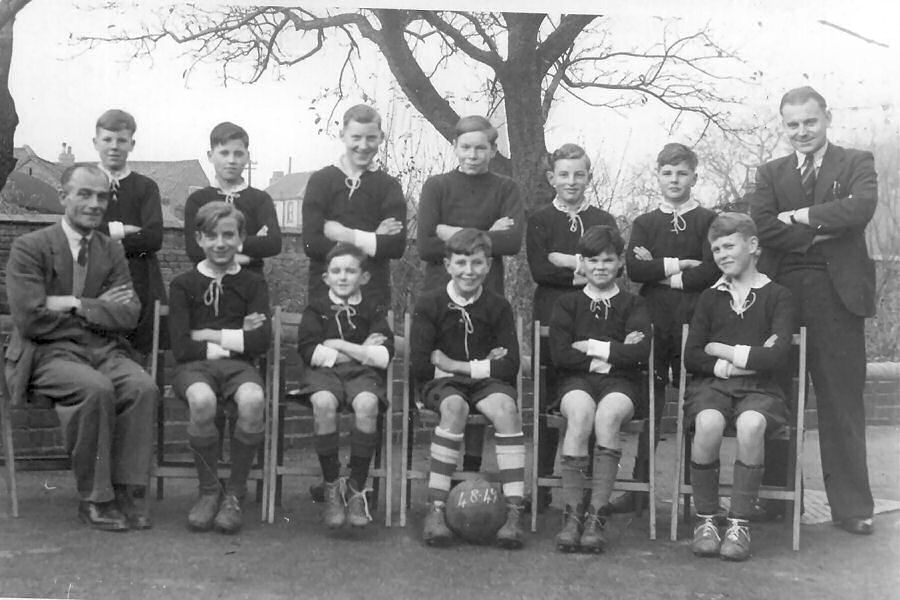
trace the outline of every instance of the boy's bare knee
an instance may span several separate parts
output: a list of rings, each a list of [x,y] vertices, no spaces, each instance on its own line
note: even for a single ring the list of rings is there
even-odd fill
[[[189,405],[191,421],[197,424],[202,424],[214,421],[216,412],[217,400],[215,393],[207,384],[199,382],[189,386],[185,392],[185,397]]]
[[[749,439],[763,439],[766,429],[766,421],[765,416],[758,412],[753,410],[741,413],[736,420],[736,429],[739,437]]]
[[[362,392],[355,397],[352,402],[352,407],[357,417],[366,418],[373,418],[377,417],[379,405],[379,401],[377,396],[370,392]]]
[[[698,413],[695,418],[695,431],[696,435],[714,434],[717,433],[721,434],[724,430],[725,424],[725,419],[723,414],[716,410],[708,409]]]
[[[263,390],[258,384],[252,383],[244,383],[239,387],[235,393],[235,402],[237,405],[239,413],[243,415],[262,415],[264,412],[265,398]]]
[[[336,397],[333,393],[325,391],[321,391],[312,394],[310,397],[310,403],[316,416],[336,413],[338,406],[338,401]]]
[[[443,399],[440,405],[441,423],[464,423],[469,413],[468,403],[460,396],[453,395]]]

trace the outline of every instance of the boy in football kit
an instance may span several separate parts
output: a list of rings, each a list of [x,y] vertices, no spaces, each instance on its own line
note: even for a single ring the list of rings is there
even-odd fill
[[[691,190],[697,180],[698,157],[690,148],[678,143],[665,144],[658,156],[656,174],[662,198],[657,208],[634,219],[626,255],[626,266],[629,279],[641,284],[640,295],[646,299],[654,329],[656,424],[659,433],[670,369],[674,379],[680,372],[681,334],[682,323],[689,322],[697,296],[717,279],[719,273],[711,254],[706,236],[710,223],[715,217],[715,212],[699,205],[691,196]],[[649,453],[658,441],[650,445],[647,432],[640,436],[632,478],[641,481],[648,481]],[[627,492],[611,503],[614,512],[629,512],[635,508],[635,493]]]
[[[684,409],[686,426],[694,428],[690,469],[697,520],[691,547],[697,556],[720,556],[726,560],[745,561],[750,555],[749,519],[753,514],[764,471],[765,433],[786,425],[788,411],[781,382],[789,357],[797,311],[788,289],[772,281],[755,267],[760,248],[756,227],[749,215],[724,212],[712,222],[708,235],[716,262],[722,272],[721,278],[698,298],[685,349],[685,366],[693,376],[685,397]],[[719,507],[719,455],[723,433],[728,422],[733,422],[737,433],[737,449],[732,497],[724,536],[720,535],[717,523]]]
[[[565,552],[580,549],[590,552],[601,552],[606,546],[604,508],[613,489],[621,456],[619,434],[622,424],[636,414],[646,414],[645,402],[640,393],[640,367],[646,363],[650,347],[650,320],[643,298],[619,289],[616,280],[623,265],[624,242],[616,229],[600,225],[587,230],[576,246],[581,270],[587,282],[582,290],[570,292],[558,298],[554,306],[550,323],[550,352],[559,376],[558,409],[568,422],[562,445],[562,491],[565,504],[563,529],[556,537],[557,548]],[[592,433],[596,436],[592,475],[587,475],[589,456],[588,442]],[[589,478],[592,490],[589,503],[583,504],[583,487]]]
[[[111,109],[104,112],[97,120],[93,142],[100,159],[99,167],[107,176],[110,182],[110,199],[100,230],[122,243],[128,263],[134,290],[142,306],[137,326],[127,337],[133,348],[144,356],[151,351],[154,304],[155,300],[166,301],[165,288],[156,254],[161,249],[163,238],[163,221],[159,188],[153,180],[130,169],[127,163],[128,156],[135,146],[136,121],[132,115],[122,110]]]
[[[261,274],[264,266],[264,258],[277,255],[281,252],[282,243],[280,227],[273,201],[266,192],[250,186],[242,174],[250,159],[248,134],[242,127],[230,122],[222,122],[215,126],[210,133],[210,150],[206,153],[215,170],[215,185],[198,190],[189,196],[184,206],[185,238],[185,249],[188,256],[195,264],[205,259],[205,254],[191,228],[198,210],[207,203],[213,201],[224,201],[235,206],[244,215],[245,235],[235,257],[237,264]]]
[[[564,144],[550,155],[547,179],[557,192],[552,202],[536,211],[528,219],[526,237],[527,256],[532,277],[536,284],[533,302],[533,320],[538,320],[544,325],[549,325],[553,304],[562,295],[584,287],[586,280],[579,270],[576,247],[585,231],[595,225],[606,225],[616,229],[617,225],[614,217],[606,211],[590,204],[584,194],[591,179],[591,163],[584,149],[575,144]],[[544,418],[539,421],[539,459],[537,476],[542,477],[552,475],[559,441],[559,430],[548,427]],[[549,349],[545,344],[540,361],[547,366],[547,394],[541,399],[555,398],[556,371],[550,364]],[[549,505],[552,499],[550,488],[539,488],[539,497],[531,501],[540,512]]]
[[[484,283],[491,265],[491,238],[484,232],[467,228],[456,233],[447,240],[445,264],[450,280],[444,287],[422,294],[416,304],[411,337],[412,375],[422,383],[422,399],[425,406],[439,412],[442,416],[432,438],[429,484],[429,507],[424,526],[423,538],[428,545],[443,546],[450,542],[452,535],[446,523],[446,502],[463,442],[467,415],[473,408],[489,419],[494,427],[497,458],[502,488],[507,504],[507,520],[495,536],[500,547],[515,549],[523,545],[521,518],[524,489],[525,446],[521,419],[516,402],[515,380],[519,367],[519,349],[512,309],[506,298],[488,290]]]
[[[377,422],[379,407],[388,407],[390,400],[386,397],[385,372],[394,350],[394,339],[383,308],[367,297],[365,285],[369,278],[366,253],[352,244],[338,243],[327,255],[322,277],[328,287],[328,295],[311,298],[303,314],[298,333],[299,350],[306,367],[299,392],[308,396],[314,412],[315,446],[323,474],[325,505],[322,518],[329,528],[339,528],[348,520],[353,527],[363,527],[371,520],[365,493],[370,464],[378,443]],[[348,482],[339,477],[340,465],[338,457],[338,410],[351,408],[356,416],[351,436],[350,475]]]
[[[176,277],[171,283],[169,323],[173,354],[177,363],[173,386],[176,396],[185,400],[190,410],[188,437],[198,473],[200,496],[188,514],[188,526],[194,531],[206,531],[213,527],[224,533],[235,533],[242,527],[241,502],[246,493],[246,483],[253,460],[264,437],[264,384],[253,361],[266,352],[270,343],[269,302],[266,282],[260,273],[240,266],[237,259],[246,232],[244,216],[233,204],[222,201],[205,203],[196,214],[194,224],[196,242],[207,257],[192,269]],[[237,418],[230,445],[231,474],[225,489],[221,491],[218,477],[219,433],[216,424],[216,415],[221,403],[234,402]]]

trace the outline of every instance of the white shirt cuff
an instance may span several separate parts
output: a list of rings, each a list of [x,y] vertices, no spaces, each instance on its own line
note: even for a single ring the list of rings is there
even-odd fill
[[[670,288],[675,289],[683,289],[683,280],[682,282],[683,273],[678,273],[669,277],[669,284]]]
[[[794,219],[800,223],[809,225],[809,207],[804,207],[806,208],[797,209],[794,214]]]
[[[244,352],[244,332],[240,329],[223,329],[221,332],[221,346],[225,349],[240,354]]]
[[[598,359],[596,358],[591,360],[589,371],[592,373],[596,373],[605,374],[610,372],[611,368],[610,364],[604,360]]]
[[[474,379],[485,379],[490,377],[490,361],[486,359],[481,360],[474,360],[469,362],[470,368],[470,376]]]
[[[375,256],[377,247],[376,234],[373,232],[368,232],[356,229],[354,229],[353,232],[354,244],[369,256]]]
[[[679,264],[679,259],[672,257],[663,257],[664,265],[664,271],[666,277],[670,277],[681,272]]]
[[[316,367],[333,367],[339,354],[339,352],[335,349],[327,347],[319,343],[315,348],[315,349],[311,358],[311,366]]]
[[[434,379],[445,378],[454,376],[454,374],[449,372],[444,371],[435,366],[434,369]]]
[[[362,362],[363,365],[375,367],[381,369],[385,369],[389,363],[390,357],[387,348],[383,346],[363,346],[365,354],[365,358]]]
[[[589,338],[588,343],[587,355],[605,361],[609,358],[610,348],[610,342],[606,341],[601,341]]]
[[[733,348],[733,365],[746,370],[751,346],[745,345],[735,345]]]
[[[108,229],[110,238],[114,240],[122,240],[125,236],[124,225],[122,222],[114,221],[109,221],[108,224]]]
[[[231,355],[231,353],[220,345],[212,342],[207,342],[206,354],[207,360],[214,360],[222,358],[229,358]]]
[[[718,359],[715,364],[714,369],[714,373],[716,377],[724,379],[728,379],[730,377],[731,373],[732,364],[728,361],[724,359]]]

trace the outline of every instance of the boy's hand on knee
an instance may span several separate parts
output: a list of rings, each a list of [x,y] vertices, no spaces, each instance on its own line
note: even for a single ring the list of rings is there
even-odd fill
[[[262,326],[266,320],[266,315],[259,313],[252,313],[245,316],[243,320],[243,325],[242,329],[245,331],[252,331]]]

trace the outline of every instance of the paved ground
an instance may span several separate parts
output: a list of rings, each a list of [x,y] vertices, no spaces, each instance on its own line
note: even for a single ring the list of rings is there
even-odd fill
[[[900,511],[876,516],[876,534],[867,538],[852,536],[828,524],[802,526],[801,552],[791,552],[789,527],[770,523],[753,527],[754,557],[747,563],[736,564],[693,558],[684,537],[677,543],[668,542],[667,492],[671,459],[671,439],[660,445],[659,541],[647,540],[647,520],[624,515],[611,522],[611,548],[603,556],[563,555],[553,550],[552,538],[558,526],[559,513],[555,509],[541,518],[538,534],[529,535],[527,548],[519,552],[461,545],[445,550],[426,549],[419,540],[420,508],[409,527],[388,529],[376,524],[362,532],[327,533],[317,522],[317,510],[304,491],[308,481],[290,480],[279,521],[274,526],[259,523],[256,503],[248,506],[248,525],[238,537],[189,533],[182,524],[193,497],[193,486],[187,483],[167,484],[167,499],[154,505],[155,529],[140,533],[115,534],[92,531],[76,522],[73,483],[68,473],[21,473],[22,517],[16,520],[0,513],[0,597],[87,598],[392,598],[581,598],[716,599],[796,598],[887,599],[900,597]],[[870,471],[876,497],[900,501],[900,428],[869,428]],[[809,432],[804,477],[808,489],[822,489],[816,432]]]

